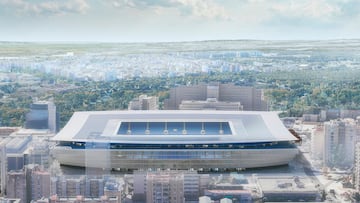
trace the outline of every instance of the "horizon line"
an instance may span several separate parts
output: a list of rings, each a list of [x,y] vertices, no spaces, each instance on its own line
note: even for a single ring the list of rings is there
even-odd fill
[[[300,41],[306,42],[307,41],[342,41],[360,40],[360,38],[340,38],[318,39],[253,39],[249,39],[243,38],[245,39],[219,39],[199,40],[195,40],[163,41],[111,41],[91,40],[87,41],[71,40],[56,40],[42,41],[30,40],[26,41],[10,40],[0,40],[0,43],[27,43],[32,44],[30,43],[45,44],[90,44],[105,43],[103,44],[110,43],[128,44],[145,43],[153,44],[160,43],[183,43],[202,42],[206,42],[227,41],[267,41],[282,42],[287,41],[291,42]]]

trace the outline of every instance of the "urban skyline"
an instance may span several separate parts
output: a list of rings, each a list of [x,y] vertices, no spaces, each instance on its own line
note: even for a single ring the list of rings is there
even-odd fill
[[[37,0],[0,0],[0,202],[27,203],[89,202],[110,203],[185,203],[290,202],[360,202],[360,85],[358,81],[360,73],[360,1],[355,0]]]

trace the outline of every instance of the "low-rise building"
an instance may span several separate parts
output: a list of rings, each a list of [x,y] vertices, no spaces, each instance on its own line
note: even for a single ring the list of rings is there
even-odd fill
[[[258,177],[257,182],[258,186],[262,192],[263,197],[264,201],[274,202],[301,201],[307,202],[311,201],[315,202],[316,201],[320,201],[321,199],[320,193],[318,189],[310,179],[306,177],[292,176],[266,176],[262,177]]]
[[[135,98],[129,103],[128,108],[130,110],[155,110],[159,109],[159,98],[155,96],[140,95],[138,98]]]

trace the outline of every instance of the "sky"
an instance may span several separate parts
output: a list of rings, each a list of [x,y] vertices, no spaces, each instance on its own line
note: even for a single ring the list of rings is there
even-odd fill
[[[219,40],[253,39],[258,40],[316,40],[339,39],[354,39],[360,38],[360,0],[0,0],[0,41],[27,41],[50,42],[161,42],[184,41]]]

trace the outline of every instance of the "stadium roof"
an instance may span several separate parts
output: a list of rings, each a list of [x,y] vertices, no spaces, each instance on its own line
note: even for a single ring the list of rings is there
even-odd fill
[[[285,127],[279,118],[276,112],[244,111],[174,111],[168,110],[158,111],[101,111],[75,112],[67,124],[52,140],[59,141],[90,142],[100,142],[146,144],[185,144],[245,143],[286,141],[297,140]]]

